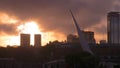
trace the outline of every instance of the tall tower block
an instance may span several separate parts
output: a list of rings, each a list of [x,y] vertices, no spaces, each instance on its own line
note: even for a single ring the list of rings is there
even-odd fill
[[[108,36],[107,34],[108,38],[108,43],[113,44],[120,44],[120,12],[109,12],[107,16],[107,32]]]
[[[25,47],[30,46],[30,34],[20,34],[20,46]]]
[[[34,47],[41,47],[41,34],[35,34],[34,37]]]

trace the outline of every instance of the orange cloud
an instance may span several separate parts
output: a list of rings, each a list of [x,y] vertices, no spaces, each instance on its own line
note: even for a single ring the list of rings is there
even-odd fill
[[[46,39],[43,42],[47,43],[48,41],[57,40],[55,39],[60,40],[65,39],[65,35],[73,33],[73,35],[76,31],[74,25],[71,23],[73,22],[70,14],[68,10],[68,8],[72,9],[75,16],[78,22],[78,23],[82,29],[89,30],[95,32],[96,41],[97,40],[103,39],[105,38],[106,40],[106,26],[107,28],[106,24],[107,22],[103,19],[106,19],[106,17],[105,17],[107,13],[115,8],[115,10],[119,11],[120,9],[119,9],[120,7],[118,3],[120,2],[119,0],[115,1],[116,0],[33,0],[35,1],[31,0],[27,1],[28,0],[2,0],[0,3],[0,27],[0,32],[4,33],[6,36],[6,34],[10,34],[10,36],[16,35],[20,33],[21,32],[16,30],[18,26],[23,25],[25,21],[37,19],[38,20],[37,24],[39,27],[40,32],[42,27],[42,31],[44,34],[43,39]],[[1,11],[5,11],[3,12],[1,12]],[[41,21],[42,19],[42,23]],[[12,15],[13,14],[15,15]],[[4,26],[6,27],[3,27]],[[101,38],[102,37],[104,38]]]
[[[19,23],[18,22],[18,21],[16,17],[12,15],[8,15],[7,13],[1,12],[0,13],[0,23],[9,24]]]

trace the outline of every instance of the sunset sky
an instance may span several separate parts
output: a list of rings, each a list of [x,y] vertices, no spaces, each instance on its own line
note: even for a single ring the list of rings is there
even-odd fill
[[[73,12],[79,24],[80,28],[84,30],[91,31],[95,32],[95,39],[98,41],[102,39],[106,39],[107,29],[107,18],[106,16],[108,12],[113,11],[119,11],[120,13],[120,0],[0,0],[0,46],[13,45],[19,45],[20,43],[20,36],[19,38],[20,33],[30,33],[32,37],[31,39],[31,43],[33,46],[33,34],[42,34],[42,43],[44,46],[47,42],[51,41],[56,40],[62,41],[66,39],[66,35],[71,34],[75,34],[76,32],[75,28],[73,24],[73,21],[69,12],[68,9],[71,9]]]

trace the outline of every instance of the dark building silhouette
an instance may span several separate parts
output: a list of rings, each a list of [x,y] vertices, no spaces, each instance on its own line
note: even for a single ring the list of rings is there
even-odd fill
[[[94,36],[94,32],[88,31],[82,31],[83,35],[85,39],[88,43],[96,43]],[[67,36],[67,42],[70,43],[79,43],[79,39],[78,36],[70,34]]]
[[[41,35],[39,34],[35,34],[34,37],[34,46],[37,47],[41,47]]]
[[[76,35],[70,34],[67,36],[67,42],[70,43],[79,43],[79,39]]]
[[[87,42],[90,43],[95,44],[96,42],[94,36],[94,32],[90,31],[82,31],[84,37]]]
[[[120,12],[110,12],[109,14],[108,12],[107,19],[107,25],[108,27],[107,26],[108,38],[108,43],[113,44],[120,44]]]
[[[25,47],[30,46],[30,34],[20,34],[20,46]]]
[[[107,44],[106,40],[100,40],[100,44]]]

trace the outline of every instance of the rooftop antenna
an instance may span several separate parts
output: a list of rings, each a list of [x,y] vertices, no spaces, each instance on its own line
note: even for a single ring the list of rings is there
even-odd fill
[[[79,39],[79,41],[84,52],[87,52],[91,54],[92,56],[93,54],[93,53],[90,48],[87,42],[83,36],[82,32],[78,25],[76,20],[71,10],[69,10],[73,19],[75,27],[76,27]]]

